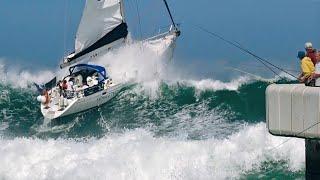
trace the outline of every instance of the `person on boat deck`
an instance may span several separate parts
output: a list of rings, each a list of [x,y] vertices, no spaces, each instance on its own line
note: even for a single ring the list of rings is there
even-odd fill
[[[308,82],[309,77],[315,72],[315,67],[313,63],[310,58],[306,56],[305,52],[301,51],[299,51],[297,56],[301,61],[301,73],[299,77],[299,81],[307,84]]]
[[[78,88],[83,86],[83,78],[81,74],[80,74],[76,76],[74,82],[75,87]]]
[[[74,82],[73,84],[74,79],[72,76],[67,83],[67,90],[69,91],[73,91],[74,89]]]
[[[59,87],[59,96],[63,95],[62,94],[62,81],[60,79],[57,84],[57,87]]]
[[[62,86],[62,90],[67,90],[68,88],[67,80],[63,80]]]
[[[60,86],[60,91],[63,92],[59,95],[63,95],[61,96],[66,97],[67,96],[66,91],[68,88],[67,80],[63,80],[61,85]]]
[[[320,75],[320,52],[318,51],[314,54],[316,55],[316,59],[315,72],[310,76],[309,81],[314,80],[315,80],[315,86],[319,87],[320,85],[320,77],[319,79]]]
[[[315,48],[314,50],[312,43],[310,42],[306,42],[305,44],[306,56],[310,58],[314,65],[316,65],[317,61],[316,58],[316,54],[317,52]]]
[[[44,89],[42,92],[42,94],[45,98],[45,103],[44,101],[45,109],[51,108],[49,107],[50,99],[49,93],[47,89]]]

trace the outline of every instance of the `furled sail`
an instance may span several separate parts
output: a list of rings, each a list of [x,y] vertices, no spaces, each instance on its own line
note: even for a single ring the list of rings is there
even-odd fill
[[[75,55],[74,59],[115,41],[122,38],[126,37],[128,33],[126,24],[124,18],[122,6],[122,0],[87,0],[80,24],[78,30],[76,37],[75,48]]]

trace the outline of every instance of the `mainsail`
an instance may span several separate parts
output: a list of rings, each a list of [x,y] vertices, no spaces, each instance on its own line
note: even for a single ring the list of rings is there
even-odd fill
[[[78,62],[90,61],[94,58],[100,56],[111,49],[120,45],[125,42],[124,40],[128,34],[128,27],[125,21],[123,4],[123,0],[86,0],[86,3],[76,36],[75,47],[75,52],[64,58],[63,62],[60,66],[60,68],[64,68]],[[175,40],[180,34],[180,32],[172,17],[169,7],[166,0],[164,0],[165,4],[170,16],[172,22],[172,26],[169,32],[155,36],[144,41],[145,43],[149,43],[158,54],[162,54],[166,50],[160,50],[161,48],[165,49],[173,44]],[[163,43],[160,41],[166,41]]]
[[[123,11],[123,5],[122,0],[87,0],[81,21],[78,30],[76,37],[75,48],[75,55],[69,60],[75,59],[86,54],[91,52],[101,47],[111,43],[122,38],[124,38],[128,35],[127,25],[125,22]]]

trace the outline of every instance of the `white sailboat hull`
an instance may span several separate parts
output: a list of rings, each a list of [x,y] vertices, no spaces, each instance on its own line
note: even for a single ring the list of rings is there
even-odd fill
[[[125,84],[120,84],[109,87],[108,89],[100,91],[91,95],[85,97],[79,98],[74,98],[70,100],[64,99],[63,100],[67,105],[66,107],[62,109],[59,103],[59,99],[55,98],[49,105],[50,108],[46,109],[45,105],[41,104],[41,111],[44,117],[48,119],[54,119],[67,116],[73,114],[81,112],[92,108],[97,107],[106,103],[117,95],[125,86]]]

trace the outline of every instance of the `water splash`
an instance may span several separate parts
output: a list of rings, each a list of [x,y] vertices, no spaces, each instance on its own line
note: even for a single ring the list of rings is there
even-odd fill
[[[27,138],[16,138],[12,140],[0,139],[0,162],[0,177],[7,179],[69,179],[75,177],[82,179],[90,178],[101,179],[214,179],[237,178],[246,173],[252,171],[258,171],[264,162],[275,162],[284,161],[288,165],[283,169],[293,172],[304,170],[304,150],[303,141],[295,139],[290,141],[274,151],[269,151],[270,148],[277,145],[287,138],[272,137],[266,130],[264,122],[256,125],[246,127],[239,132],[232,135],[225,139],[219,140],[214,138],[198,141],[193,141],[170,138],[155,138],[152,133],[142,129],[138,129],[118,134],[111,134],[100,139],[94,139],[76,140],[68,139],[46,140]]]

